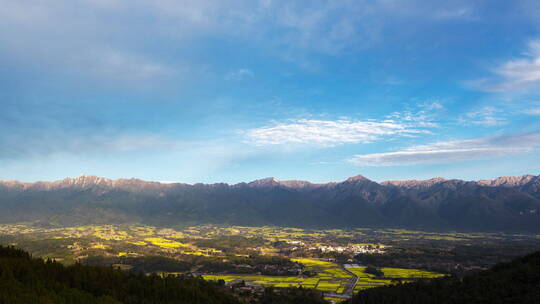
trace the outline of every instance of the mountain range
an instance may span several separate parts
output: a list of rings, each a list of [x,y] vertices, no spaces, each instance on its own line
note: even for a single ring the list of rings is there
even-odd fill
[[[0,222],[4,223],[28,221],[62,225],[120,223],[140,223],[161,226],[179,226],[199,224],[269,225],[322,228],[339,227],[403,228],[433,230],[540,232],[540,176],[528,175],[473,181],[437,178],[426,180],[389,181],[378,183],[359,175],[340,182],[316,184],[305,181],[283,181],[273,178],[267,178],[245,183],[231,185],[223,183],[211,184],[195,184],[150,182],[137,179],[113,179],[85,175],[59,181],[27,183],[15,181],[0,181]]]

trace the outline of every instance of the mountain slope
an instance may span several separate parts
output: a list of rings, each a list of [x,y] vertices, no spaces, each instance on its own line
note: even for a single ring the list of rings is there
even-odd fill
[[[233,185],[223,184],[164,184],[133,179],[112,180],[93,176],[83,176],[54,182],[22,183],[18,182],[0,182],[0,222],[37,221],[62,224],[139,222],[157,225],[179,225],[204,223],[250,225],[275,225],[313,227],[403,227],[417,229],[439,229],[487,231],[540,231],[540,180],[538,176],[509,177],[477,182],[456,180],[434,179],[423,181],[393,181],[377,183],[362,176],[357,176],[338,183],[316,184],[303,181],[281,181],[271,178]]]

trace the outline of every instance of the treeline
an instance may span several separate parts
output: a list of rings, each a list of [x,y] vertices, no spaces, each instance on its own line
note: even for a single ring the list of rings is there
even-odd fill
[[[159,256],[124,257],[114,257],[98,255],[99,256],[91,256],[82,260],[83,265],[109,267],[115,267],[112,265],[127,265],[131,267],[130,271],[135,273],[139,272],[148,273],[171,272],[188,272],[194,264],[184,261],[180,261],[172,258]]]
[[[79,264],[66,267],[59,263],[48,260],[33,258],[26,252],[12,247],[0,247],[0,303],[12,304],[23,303],[79,304],[94,303],[164,303],[231,304],[240,302],[226,289],[215,283],[193,278],[171,277],[163,278],[153,275],[148,276],[141,273],[128,273],[105,267],[84,266]]]
[[[222,257],[207,257],[192,255],[183,255],[180,260],[168,257],[154,256],[130,257],[116,257],[92,256],[82,260],[82,264],[93,266],[104,266],[108,267],[119,264],[131,266],[131,271],[148,273],[155,272],[186,272],[195,267],[199,273],[224,273],[247,274],[260,273],[266,275],[297,275],[303,266],[282,257],[254,255],[248,258],[244,257],[228,256],[225,262]]]
[[[349,303],[356,304],[384,304],[388,303],[397,304],[422,304],[426,303],[449,304],[478,303],[492,304],[527,303],[540,303],[540,251],[511,262],[498,264],[491,269],[472,275],[466,276],[461,279],[455,278],[444,278],[370,289],[364,291],[355,296]]]

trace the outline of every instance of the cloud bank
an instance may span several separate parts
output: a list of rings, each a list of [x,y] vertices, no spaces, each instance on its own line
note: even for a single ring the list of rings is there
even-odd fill
[[[437,142],[432,144],[415,146],[396,152],[379,153],[356,155],[349,159],[349,162],[357,165],[370,166],[386,166],[427,164],[438,163],[446,163],[458,161],[475,160],[491,158],[525,153],[533,151],[536,147],[540,146],[540,132],[535,133],[517,134],[510,135],[462,140],[441,142]]]

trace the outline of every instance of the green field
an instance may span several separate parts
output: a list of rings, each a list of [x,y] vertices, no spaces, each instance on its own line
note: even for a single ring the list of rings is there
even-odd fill
[[[242,281],[250,282],[264,286],[283,287],[294,287],[315,288],[315,289],[328,292],[343,293],[347,285],[351,282],[352,276],[340,268],[340,266],[334,263],[320,260],[303,258],[291,260],[304,264],[307,270],[316,273],[315,277],[285,277],[275,276],[253,275],[202,275],[205,280],[223,280],[227,282]]]

